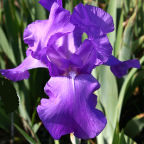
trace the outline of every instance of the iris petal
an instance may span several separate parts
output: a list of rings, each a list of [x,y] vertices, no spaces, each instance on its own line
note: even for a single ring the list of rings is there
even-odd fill
[[[49,12],[54,2],[57,2],[60,7],[62,7],[62,0],[40,0],[39,3],[45,8],[46,8]]]
[[[46,47],[47,47],[49,40],[51,36],[57,33],[65,34],[66,33],[72,32],[74,29],[75,28],[73,24],[70,23],[70,12],[62,8],[56,3],[55,2],[52,6],[51,12],[50,13],[49,20],[39,20],[34,22],[27,27],[24,32],[24,42],[29,45],[29,49],[27,50],[27,54],[28,56],[29,52],[33,51],[33,57],[37,58],[41,52],[42,49]]]
[[[98,110],[95,109],[96,101],[96,96],[92,93],[100,87],[99,83],[90,75],[84,74],[73,77],[52,77],[47,84],[46,83],[45,90],[46,94],[51,98],[47,99],[43,99],[41,100],[41,104],[37,107],[37,111],[39,116],[47,130],[48,130],[53,137],[54,139],[58,139],[63,135],[73,132],[75,136],[85,139],[92,138],[99,134],[102,131],[106,124],[106,120],[103,114],[103,113]]]
[[[110,68],[114,75],[118,77],[119,78],[120,78],[126,74],[127,74],[128,69],[133,68],[140,68],[140,64],[139,61],[134,59],[135,60],[130,60],[124,61],[122,62],[117,59],[113,56],[110,56],[110,57],[106,63],[104,64],[110,66]]]
[[[102,35],[104,36],[98,38],[94,40],[86,40],[82,43],[80,47],[77,51],[76,54],[81,58],[83,62],[83,66],[80,71],[84,73],[91,73],[91,72],[93,68],[106,62],[111,54],[112,54],[112,46],[110,44],[108,39],[106,35]]]
[[[71,17],[71,22],[82,29],[83,31],[87,33],[89,37],[96,37],[113,31],[114,30],[114,26],[112,17],[107,13],[101,9],[100,8],[88,5],[78,4],[74,9],[74,11]]]
[[[25,58],[23,62],[17,67],[12,69],[0,70],[0,73],[4,76],[13,81],[19,81],[24,79],[28,79],[29,77],[29,72],[27,70],[35,68],[43,67],[41,68],[47,68],[47,66],[45,64],[38,60],[33,58],[30,54],[29,56]]]
[[[74,41],[73,37],[74,38],[72,33],[68,34],[61,35],[63,34],[60,33],[58,33],[54,35],[50,38],[49,42],[50,41],[47,47],[47,53],[46,53],[48,58],[51,63],[55,64],[58,69],[59,67],[59,69],[64,71],[68,71],[69,68],[74,66],[75,67],[80,67],[82,66],[82,62],[78,55],[71,51],[75,51]]]

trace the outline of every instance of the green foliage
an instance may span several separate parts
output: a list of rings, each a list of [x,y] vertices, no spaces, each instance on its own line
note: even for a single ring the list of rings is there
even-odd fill
[[[7,112],[9,113],[15,111],[18,107],[19,103],[19,99],[17,95],[16,91],[12,84],[12,82],[6,79],[2,78],[0,78],[0,93],[1,91],[0,95],[2,99],[4,106],[4,107],[6,111]]]
[[[33,139],[23,130],[17,125],[15,124],[16,129],[22,134],[22,137],[23,135],[25,139],[31,144],[36,144],[36,141]]]
[[[104,112],[107,118],[107,123],[108,123],[103,132],[97,137],[98,139],[98,143],[102,144],[106,142],[105,141],[106,139],[108,143],[110,143],[112,142],[112,138],[111,136],[113,135],[116,124],[116,109],[118,98],[118,93],[116,79],[115,77],[110,70],[109,67],[103,66],[99,66],[96,71],[97,77],[98,80],[101,85],[101,87],[96,93],[99,97],[99,101],[101,105],[102,108],[100,109],[104,109]]]
[[[142,114],[140,115],[139,115],[130,120],[127,124],[124,130],[126,134],[130,136],[132,138],[136,137],[142,130],[144,127],[144,115]]]
[[[135,105],[140,103],[144,107],[143,103],[139,99],[140,96],[144,97],[144,90],[143,86],[144,82],[144,32],[144,4],[143,0],[79,0],[63,0],[64,7],[72,12],[75,5],[81,2],[101,7],[112,15],[116,30],[108,35],[110,41],[113,47],[114,51],[113,55],[122,60],[136,58],[140,59],[141,65],[141,69],[131,69],[127,75],[122,79],[116,79],[113,75],[108,67],[100,66],[93,71],[93,75],[99,80],[101,87],[98,91],[95,92],[98,97],[98,102],[97,107],[103,111],[107,118],[108,123],[103,132],[95,139],[84,141],[87,144],[136,144],[137,139],[142,133],[143,135],[144,123],[143,114],[139,116],[139,113],[143,113],[144,109],[140,109],[140,105]],[[54,140],[49,136],[47,131],[43,127],[36,113],[36,106],[39,104],[41,97],[46,97],[42,89],[49,78],[47,70],[30,70],[31,76],[29,80],[25,80],[21,82],[13,83],[4,78],[0,77],[0,144],[1,142],[1,133],[5,133],[5,135],[12,135],[11,127],[14,125],[15,129],[14,138],[14,143],[26,143],[37,144],[44,143],[57,144],[70,143],[70,139],[67,135],[61,141]],[[25,57],[25,52],[27,47],[23,42],[23,31],[26,26],[37,19],[47,19],[49,13],[42,7],[38,4],[38,0],[0,0],[0,69],[11,68],[17,66]],[[135,112],[132,116],[129,109],[125,108],[133,98],[136,98],[137,104],[134,100],[134,106]],[[79,144],[84,142],[72,136],[71,143]],[[14,123],[13,125],[11,116],[7,112],[14,112]],[[83,40],[87,38],[87,35],[83,34]],[[140,142],[144,141],[143,138]],[[126,111],[128,115],[125,115]],[[19,139],[19,142],[16,140]]]
[[[108,36],[112,46],[114,47],[116,35],[116,23],[117,9],[117,0],[110,0],[108,6],[107,12],[113,17],[114,27],[115,25],[115,30],[112,32],[108,34]]]

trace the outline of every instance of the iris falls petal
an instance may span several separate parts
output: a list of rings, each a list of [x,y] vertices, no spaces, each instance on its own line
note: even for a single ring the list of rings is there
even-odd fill
[[[114,75],[118,77],[119,78],[120,78],[125,75],[126,75],[128,70],[131,68],[140,68],[140,64],[138,60],[134,59],[135,60],[130,60],[124,61],[122,62],[117,59],[113,56],[110,56],[108,60],[105,64],[106,65],[110,66],[110,68]]]
[[[12,69],[0,70],[0,73],[4,76],[13,81],[19,81],[24,79],[28,79],[29,78],[29,74],[28,70],[30,69],[42,67],[40,68],[47,68],[46,64],[45,64],[38,60],[33,58],[30,54],[29,56],[25,58],[23,62],[18,66],[17,67]]]
[[[96,79],[95,79],[90,75],[86,74],[82,74],[77,76],[74,75],[76,74],[71,73],[70,76],[64,77],[51,77],[51,78],[47,84],[46,83],[45,90],[46,93],[49,97],[49,99],[43,99],[41,100],[41,104],[37,107],[37,111],[39,116],[43,123],[46,128],[55,139],[59,139],[62,135],[68,134],[74,131],[74,135],[80,138],[86,139],[95,137],[97,135],[102,131],[106,124],[106,120],[103,114],[103,113],[96,109],[95,110],[96,101],[96,97],[97,96],[92,93],[100,87],[100,86]]]

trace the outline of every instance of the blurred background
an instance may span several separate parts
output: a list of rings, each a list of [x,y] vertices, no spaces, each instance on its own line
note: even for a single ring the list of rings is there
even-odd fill
[[[72,135],[63,136],[59,141],[54,140],[45,129],[38,116],[36,110],[36,108],[42,97],[47,97],[44,92],[43,88],[50,77],[47,69],[38,69],[30,70],[30,79],[14,83],[0,76],[0,144],[56,144],[144,144],[144,0],[63,0],[63,6],[72,12],[74,7],[80,2],[100,7],[112,15],[115,26],[115,31],[109,34],[109,38],[114,50],[112,54],[122,61],[136,58],[140,60],[141,65],[141,69],[131,69],[127,75],[120,79],[114,77],[109,68],[101,66],[95,69],[92,74],[97,78],[101,85],[101,88],[96,93],[98,96],[98,101],[97,108],[103,111],[107,118],[108,122],[106,127],[102,133],[96,138],[88,140],[81,140],[76,138]],[[32,22],[38,19],[47,19],[50,13],[44,9],[38,2],[38,0],[0,0],[0,69],[13,68],[19,65],[26,56],[25,52],[27,48],[23,41],[23,32],[25,27]]]

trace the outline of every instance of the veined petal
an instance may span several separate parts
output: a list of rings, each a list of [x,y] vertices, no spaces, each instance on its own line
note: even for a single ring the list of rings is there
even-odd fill
[[[47,51],[46,54],[49,61],[54,64],[57,68],[66,72],[71,67],[80,67],[82,64],[82,62],[78,55],[77,55],[73,52],[75,52],[75,47],[74,43],[73,34],[71,33],[62,35],[61,33],[58,33],[52,36],[51,37],[49,41],[50,41],[47,47]]]
[[[40,0],[39,3],[45,8],[46,8],[49,12],[54,2],[57,2],[60,7],[62,7],[62,0]]]
[[[96,37],[101,35],[106,34],[113,31],[114,29],[114,25],[113,20],[110,14],[106,13],[105,11],[97,7],[96,7],[89,5],[84,5],[80,3],[74,9],[73,13],[71,17],[71,22],[82,29],[83,31],[87,33],[89,37]]]
[[[80,71],[84,73],[91,73],[91,72],[93,68],[106,62],[112,53],[112,47],[106,35],[104,35],[94,40],[86,40],[82,43],[80,47],[77,51],[76,54],[81,58],[83,62],[83,66],[81,70]]]
[[[81,68],[79,68],[79,73],[91,73],[92,69],[95,67],[95,63],[97,60],[97,52],[92,42],[93,41],[87,40],[85,40],[77,51],[76,53],[81,59],[83,63]]]
[[[69,74],[72,76],[66,77],[51,77],[51,78],[47,84],[46,83],[45,90],[46,94],[51,98],[47,99],[43,99],[41,100],[41,104],[37,107],[37,111],[39,116],[47,130],[48,130],[53,137],[54,139],[58,139],[63,135],[68,134],[74,131],[74,135],[78,137],[83,139],[87,139],[92,138],[99,134],[102,131],[106,124],[106,120],[103,114],[103,113],[96,109],[95,110],[96,100],[96,96],[92,93],[96,90],[100,87],[100,86],[96,79],[90,75],[84,74],[76,76],[74,75],[76,74]]]
[[[82,62],[79,56],[75,54],[72,54],[68,57],[62,53],[62,54],[55,50],[54,47],[50,47],[52,48],[49,48],[49,50],[47,54],[47,56],[50,62],[56,66],[59,70],[62,70],[66,72],[71,67],[76,67],[74,68],[79,67],[83,66],[82,65]]]
[[[74,26],[74,25],[70,23],[70,12],[62,8],[56,3],[54,1],[54,5],[53,3],[51,11],[50,13],[49,20],[39,20],[34,22],[27,27],[24,32],[24,42],[29,45],[29,49],[27,50],[27,54],[28,56],[29,52],[33,51],[33,57],[37,58],[37,55],[38,57],[40,51],[44,48],[47,47],[49,40],[51,36],[57,33],[65,34],[73,31],[75,27]]]
[[[112,53],[113,48],[112,47],[107,36],[106,35],[102,35],[104,36],[98,37],[94,40],[93,41],[94,46],[97,52],[97,59],[99,59],[95,64],[97,67],[101,62],[101,64],[106,62],[108,60]]]
[[[82,44],[82,36],[83,32],[79,27],[75,27],[74,31],[73,32],[74,39],[74,43],[77,48]]]
[[[108,60],[105,64],[106,65],[110,66],[110,68],[114,75],[118,77],[119,78],[120,78],[126,74],[127,74],[128,69],[133,68],[140,68],[140,64],[138,60],[134,59],[135,60],[130,60],[124,61],[122,62],[117,59],[113,56],[110,56]]]
[[[28,70],[30,69],[42,67],[40,68],[47,68],[47,66],[45,64],[38,60],[33,58],[30,54],[29,56],[25,58],[23,62],[17,67],[12,69],[0,70],[0,73],[4,76],[13,81],[19,81],[24,79],[28,79],[29,78],[29,74]]]
[[[60,6],[56,3],[55,2],[52,6],[52,8],[50,14],[49,19],[51,26],[51,32],[54,34],[58,32],[65,33],[72,32],[74,30],[75,26],[71,23],[70,22],[70,16],[71,16],[69,11],[64,9],[65,8],[59,7]]]
[[[38,20],[28,25],[26,29],[25,28],[23,38],[25,43],[28,44],[29,47],[28,48],[26,52],[26,54],[27,56],[32,53],[39,51],[40,51],[47,46],[46,37],[46,32],[47,32],[46,30],[50,27],[49,22],[49,20]],[[47,37],[48,39],[50,38],[48,37]]]

